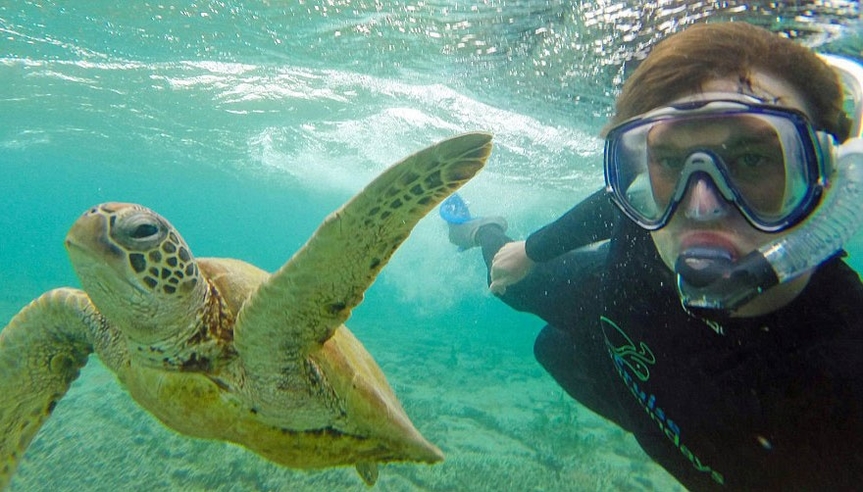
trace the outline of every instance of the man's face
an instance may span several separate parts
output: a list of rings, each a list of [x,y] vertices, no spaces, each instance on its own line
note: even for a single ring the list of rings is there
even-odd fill
[[[704,175],[691,181],[678,208],[666,226],[650,233],[662,260],[672,270],[681,252],[692,247],[705,247],[723,249],[736,259],[775,239],[778,235],[762,232],[752,227],[733,204],[725,200],[711,180]],[[650,177],[654,194],[672,193],[666,188],[677,184],[663,181],[660,163],[664,152],[672,153],[676,150],[697,147],[720,149],[726,144],[732,146],[738,141],[758,139],[758,144],[764,146],[779,145],[775,132],[767,132],[753,119],[752,124],[742,124],[738,127],[702,125],[689,128],[656,128],[649,138],[650,145],[658,144],[651,158]],[[775,102],[775,104],[807,112],[801,96],[784,81],[756,71],[751,78],[751,83],[743,87],[738,78],[718,79],[705,84],[699,92],[740,92]],[[773,203],[780,207],[781,199],[771,196],[766,190],[781,190],[783,186],[776,186],[776,179],[784,179],[782,168],[773,173],[762,170],[766,175],[747,180],[753,188],[747,196],[758,197],[766,208]],[[759,195],[758,182],[772,184],[764,187]]]

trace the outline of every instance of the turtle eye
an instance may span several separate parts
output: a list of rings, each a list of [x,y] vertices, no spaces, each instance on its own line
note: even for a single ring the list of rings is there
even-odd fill
[[[117,218],[111,228],[111,237],[121,246],[133,251],[146,251],[156,247],[167,237],[170,227],[157,215],[145,212],[140,212]]]
[[[130,237],[136,239],[143,239],[157,234],[159,230],[157,226],[153,224],[142,224],[137,226],[134,230],[129,233]]]

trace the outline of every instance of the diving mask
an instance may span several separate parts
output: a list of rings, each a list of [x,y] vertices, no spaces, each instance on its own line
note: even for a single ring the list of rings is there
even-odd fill
[[[698,176],[709,176],[724,199],[736,206],[753,227],[765,232],[778,232],[793,226],[808,215],[817,204],[831,172],[829,154],[832,150],[832,137],[825,132],[814,131],[806,116],[796,110],[763,104],[757,99],[737,94],[718,94],[702,99],[678,103],[652,111],[613,128],[607,135],[605,149],[605,173],[607,188],[616,204],[633,220],[645,229],[656,230],[666,225],[683,199],[692,179]]]

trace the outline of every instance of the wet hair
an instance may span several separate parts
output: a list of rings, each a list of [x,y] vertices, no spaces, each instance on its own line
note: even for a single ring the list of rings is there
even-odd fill
[[[842,110],[843,94],[839,79],[835,72],[810,49],[795,42],[765,29],[741,22],[696,24],[658,43],[647,57],[628,78],[616,103],[616,112],[603,134],[612,127],[628,119],[669,103],[702,87],[705,83],[715,79],[737,77],[743,86],[749,85],[753,71],[758,70],[787,82],[801,94],[817,129],[829,131],[840,143],[847,138],[850,131],[850,121]]]

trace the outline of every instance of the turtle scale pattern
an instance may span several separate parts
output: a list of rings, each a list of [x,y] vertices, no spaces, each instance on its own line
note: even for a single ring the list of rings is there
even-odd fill
[[[446,139],[393,165],[338,210],[326,218],[306,244],[273,275],[240,260],[227,258],[195,258],[178,232],[162,217],[141,205],[109,203],[92,208],[74,223],[65,242],[83,289],[57,288],[26,305],[0,333],[0,456],[0,489],[6,488],[27,447],[93,352],[113,371],[134,400],[169,427],[188,436],[235,442],[283,466],[307,469],[352,465],[370,486],[378,479],[378,463],[405,461],[433,463],[444,459],[440,450],[424,438],[411,423],[375,361],[343,323],[395,251],[423,216],[483,168],[492,147],[489,133],[470,133]]]

